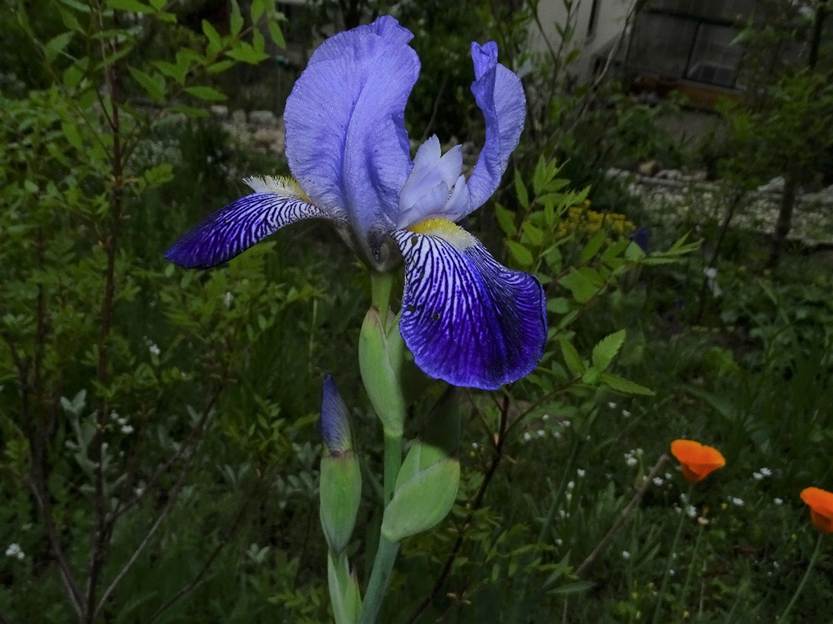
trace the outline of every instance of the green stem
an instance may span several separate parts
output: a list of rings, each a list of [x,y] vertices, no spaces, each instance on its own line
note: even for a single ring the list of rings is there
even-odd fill
[[[659,621],[659,617],[662,610],[662,605],[668,581],[679,541],[686,518],[685,508],[680,510],[680,520],[678,524],[673,542],[661,583],[656,605],[651,624],[655,624]],[[686,505],[690,505],[693,491],[693,484],[689,487],[686,499]]]
[[[398,551],[399,546],[398,542],[391,542],[380,534],[378,546],[365,596],[361,615],[359,620],[359,624],[374,624],[378,616],[390,579]],[[386,434],[384,450],[384,482],[385,504],[389,501],[393,494],[396,479],[401,465],[402,445],[402,436],[391,436]]]
[[[790,601],[777,621],[786,621],[786,618],[795,604],[805,585],[815,565],[821,548],[824,533],[819,533],[816,545],[804,575]]]
[[[384,501],[386,505],[393,496],[396,480],[401,466],[402,456],[402,437],[389,435],[386,433],[384,437],[385,444],[384,451]]]
[[[390,298],[393,282],[393,274],[389,272],[387,273],[380,273],[375,271],[371,271],[371,298],[372,304],[378,311],[380,319],[382,323],[382,327],[386,329],[386,320],[389,307]]]

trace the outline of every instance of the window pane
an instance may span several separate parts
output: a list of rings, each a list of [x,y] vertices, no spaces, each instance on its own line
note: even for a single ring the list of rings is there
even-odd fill
[[[629,65],[647,71],[653,72],[666,77],[681,78],[684,74],[689,52],[696,29],[695,21],[659,14],[645,13],[640,14],[635,24],[629,52]]]
[[[738,32],[735,28],[720,26],[713,26],[702,24],[699,30],[688,69],[687,78],[701,82],[729,87],[733,86],[737,73],[742,51],[739,46],[731,45],[732,40],[737,36]]]

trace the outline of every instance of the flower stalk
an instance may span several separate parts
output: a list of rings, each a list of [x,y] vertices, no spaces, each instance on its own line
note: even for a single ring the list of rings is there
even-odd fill
[[[824,533],[819,533],[814,550],[805,572],[797,588],[790,601],[778,619],[779,622],[788,622],[787,617],[796,603],[804,588],[815,566],[821,549]]]

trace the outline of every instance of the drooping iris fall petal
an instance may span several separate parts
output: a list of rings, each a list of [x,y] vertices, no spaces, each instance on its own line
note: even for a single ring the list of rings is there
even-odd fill
[[[814,526],[820,531],[824,533],[833,533],[833,493],[817,487],[808,487],[801,491],[800,497],[810,509],[811,513],[811,520]]]
[[[547,334],[544,290],[536,279],[528,274],[511,270],[499,264],[475,238],[458,226],[444,219],[431,219],[406,230],[399,230],[393,235],[405,260],[405,286],[400,323],[401,334],[417,365],[428,375],[458,386],[492,389],[517,380],[531,372],[542,355]]]
[[[714,471],[725,466],[725,458],[716,448],[702,444],[696,441],[684,439],[673,440],[671,447],[671,453],[678,461],[682,468],[683,476],[690,482],[695,483],[701,481]]]
[[[257,191],[235,201],[212,215],[202,223],[181,237],[166,253],[166,259],[186,268],[208,268],[226,262],[283,227],[300,220],[327,217],[322,211],[302,198],[299,189],[292,189],[289,185],[275,179],[249,179],[249,183]]]

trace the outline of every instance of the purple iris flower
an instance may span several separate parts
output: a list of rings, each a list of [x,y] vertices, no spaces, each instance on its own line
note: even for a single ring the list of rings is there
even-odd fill
[[[408,44],[414,35],[386,15],[369,24],[330,37],[317,48],[287,100],[285,109],[286,153],[294,180],[270,177],[245,179],[254,192],[220,210],[177,242],[165,256],[182,267],[205,268],[223,263],[290,223],[313,218],[329,220],[372,269],[387,272],[404,259],[405,283],[399,330],[416,363],[426,374],[458,386],[493,389],[529,374],[542,356],[547,334],[545,296],[536,278],[500,265],[476,238],[455,224],[485,203],[497,188],[524,126],[525,100],[519,77],[498,62],[496,43],[471,44],[475,80],[470,88],[486,122],[486,140],[471,175],[465,178],[460,145],[443,152],[435,135],[420,145],[412,161],[403,109],[421,67],[416,53]]]

